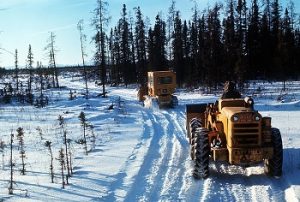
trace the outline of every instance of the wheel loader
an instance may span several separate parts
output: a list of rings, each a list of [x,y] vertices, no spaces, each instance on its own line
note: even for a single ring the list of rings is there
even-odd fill
[[[147,86],[143,86],[139,89],[138,93],[138,97],[139,101],[143,101],[145,107],[150,108],[157,108],[155,107],[163,108],[167,108],[176,106],[178,103],[177,97],[173,95],[175,91],[176,85],[176,75],[174,72],[170,71],[151,71],[153,72],[148,72],[147,77]]]
[[[233,165],[249,166],[262,163],[264,164],[264,170],[267,175],[276,177],[280,177],[282,173],[283,152],[281,135],[279,129],[271,127],[271,117],[263,117],[259,112],[254,109],[254,102],[252,98],[248,97],[244,98],[234,98],[218,99],[215,103],[201,104],[192,104],[186,106],[186,125],[187,135],[190,145],[190,155],[194,163],[193,177],[200,179],[209,177],[209,165],[210,161],[215,161],[226,162]]]

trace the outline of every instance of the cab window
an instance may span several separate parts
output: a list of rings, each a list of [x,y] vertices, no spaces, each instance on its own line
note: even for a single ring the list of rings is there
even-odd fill
[[[158,83],[161,84],[171,84],[172,82],[172,77],[170,76],[166,77],[159,77],[158,79]]]

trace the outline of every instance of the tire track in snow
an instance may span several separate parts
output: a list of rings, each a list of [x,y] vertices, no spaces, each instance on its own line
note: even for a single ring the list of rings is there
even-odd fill
[[[155,201],[159,200],[160,193],[163,187],[161,182],[165,175],[168,162],[172,152],[170,133],[168,129],[170,124],[166,117],[161,115],[160,111],[154,111],[139,107],[142,115],[143,125],[144,129],[141,138],[136,145],[119,172],[114,177],[116,180],[111,183],[108,194],[101,199],[117,201],[124,199],[126,201]],[[140,164],[136,162],[136,156],[140,153],[144,153],[142,159],[143,162]],[[132,177],[132,172],[130,169],[138,166],[139,168],[136,175]],[[169,126],[167,127],[161,127],[163,126]]]
[[[227,165],[219,165],[218,163],[210,162],[210,175],[207,179],[198,181],[203,181],[203,186],[202,195],[200,196],[200,200],[203,201],[249,201],[251,197],[249,197],[247,193],[244,189],[242,179],[236,175],[242,175],[233,173],[237,172],[241,173],[242,171],[238,169],[231,168],[232,173],[229,172]]]
[[[153,130],[152,139],[143,163],[130,191],[126,196],[125,201],[154,201],[165,200],[169,201],[186,200],[186,194],[183,190],[188,190],[193,192],[193,197],[187,197],[190,199],[199,199],[199,188],[201,188],[203,183],[198,183],[192,178],[190,170],[191,166],[191,161],[189,157],[189,145],[185,133],[185,114],[182,110],[168,111],[153,111],[149,110],[144,118],[145,121],[147,118],[152,122],[145,127],[144,133],[150,133],[146,131]]]
[[[166,143],[169,137],[165,130],[162,126],[167,124],[166,120],[162,119],[159,113],[154,111],[145,109],[147,115],[143,120],[147,119],[151,121],[151,124],[145,125],[144,133],[148,133],[152,131],[151,141],[149,147],[139,171],[134,180],[134,182],[130,190],[126,196],[125,201],[159,201],[159,194],[162,187],[161,179],[163,178],[165,173],[165,169],[167,165],[168,157],[168,153],[170,155],[171,149]]]
[[[211,200],[234,201],[251,201],[252,199],[251,192],[249,184],[247,181],[247,176],[245,176],[245,171],[242,167],[219,163],[220,162],[212,162],[210,166],[210,175],[209,179],[205,183],[205,187],[211,187],[207,189],[206,196],[203,197],[202,200],[206,200],[207,199]]]
[[[129,188],[124,200],[127,201],[153,201],[164,200],[173,201],[191,199],[199,200],[203,182],[195,181],[192,176],[192,167],[189,155],[189,145],[186,138],[185,121],[185,115],[184,108],[179,106],[178,108],[172,109],[166,111],[162,110],[149,110],[144,108],[140,108],[144,122],[144,129],[142,139],[147,137],[151,139],[148,148],[136,147],[134,153],[138,152],[141,149],[147,150],[142,163],[138,172],[133,178],[133,182]],[[126,178],[124,174],[127,169],[122,169],[120,173],[123,173],[122,178]],[[124,179],[115,184],[120,184],[124,183]],[[110,193],[117,195],[116,191]]]
[[[187,138],[186,140],[185,118],[185,114],[184,110],[179,108],[179,109],[173,111],[171,110],[163,113],[165,117],[169,120],[169,133],[173,134],[173,142],[178,143],[173,145],[173,154],[169,163],[168,168],[164,182],[164,188],[162,191],[160,199],[168,201],[176,201],[180,200],[187,201],[198,201],[203,193],[203,181],[199,181],[195,180],[192,176],[192,170],[193,166],[189,154],[189,146]]]
[[[201,197],[201,201],[207,201],[205,200],[216,201],[281,201],[285,201],[285,198],[283,190],[282,183],[278,183],[276,179],[267,177],[264,173],[262,168],[258,166],[245,168],[238,166],[231,165],[218,163],[211,163],[210,168],[211,173],[209,178],[204,181],[204,192],[205,194]]]
[[[251,186],[251,192],[252,200],[255,201],[285,201],[286,199],[284,190],[286,190],[286,184],[285,177],[283,176],[279,179],[278,179],[271,177],[266,176],[264,173],[263,165],[260,166],[247,168],[246,173],[248,182],[248,186]]]
[[[121,168],[116,175],[112,176],[115,180],[111,182],[106,196],[102,196],[101,200],[108,201],[119,201],[123,199],[126,194],[128,190],[128,186],[130,186],[132,178],[132,169],[136,169],[134,168],[137,167],[139,163],[137,159],[138,158],[144,154],[139,154],[140,149],[147,146],[147,143],[151,137],[151,131],[147,131],[142,133],[142,135],[127,158],[127,159],[121,167]],[[138,110],[143,118],[145,116],[142,110]],[[136,121],[137,124],[140,124],[144,122],[142,121]],[[145,131],[145,127],[147,124],[143,123],[144,131]],[[143,109],[143,107],[139,106],[140,109]]]
[[[182,153],[181,164],[181,173],[180,180],[176,183],[180,184],[180,189],[176,190],[179,192],[175,195],[177,196],[177,200],[188,201],[199,201],[199,200],[203,194],[203,181],[201,180],[195,180],[192,175],[192,171],[194,166],[192,161],[190,157],[190,146],[188,142],[188,140],[186,136],[186,118],[185,109],[183,106],[179,106],[179,110],[171,112],[175,125],[179,128],[180,128],[181,133],[178,133],[178,138],[183,140],[184,144],[183,144],[181,155]]]
[[[180,199],[179,193],[181,189],[184,180],[183,178],[186,171],[184,166],[182,166],[186,160],[187,152],[188,152],[187,148],[188,144],[187,140],[185,138],[184,132],[183,117],[181,113],[179,118],[177,114],[180,114],[170,110],[167,111],[163,111],[164,118],[168,120],[168,126],[167,133],[170,134],[169,145],[172,145],[172,151],[165,176],[163,183],[164,185],[162,191],[161,189],[161,194],[160,199],[165,200],[174,201]]]

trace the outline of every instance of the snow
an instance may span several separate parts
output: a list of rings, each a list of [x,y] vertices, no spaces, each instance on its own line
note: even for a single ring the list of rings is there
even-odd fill
[[[89,83],[91,97],[88,101],[82,97],[84,83],[80,78],[64,76],[61,80],[61,85],[69,87],[58,90],[49,90],[45,93],[51,96],[50,104],[44,108],[36,108],[31,106],[18,104],[8,105],[0,104],[0,139],[5,142],[7,146],[4,151],[4,159],[0,158],[0,201],[108,201],[300,201],[300,195],[300,97],[300,82],[287,82],[287,91],[281,92],[281,83],[251,82],[245,95],[253,95],[255,102],[255,108],[264,116],[272,116],[272,126],[280,129],[283,141],[284,155],[283,176],[277,179],[266,176],[261,165],[245,168],[231,165],[212,162],[210,166],[211,176],[206,180],[195,180],[192,176],[193,164],[189,155],[189,145],[185,135],[185,104],[214,102],[220,95],[204,94],[202,90],[190,92],[183,89],[177,91],[179,105],[173,109],[154,110],[144,108],[137,100],[136,96],[137,90],[133,87],[108,87],[109,94],[108,98],[97,97],[100,88],[93,83]],[[68,183],[62,190],[59,161],[57,161],[59,148],[64,148],[61,130],[58,124],[58,115],[64,116],[68,138],[72,140],[71,146],[73,169],[73,174]],[[9,195],[8,191],[10,175],[9,152],[10,133],[16,134],[17,127],[23,127],[26,156],[26,175],[21,175],[19,171],[21,167],[17,139],[14,138],[13,150],[14,174],[14,195]],[[78,117],[82,110],[85,114],[88,122],[93,125],[96,139],[94,149],[91,140],[91,131],[88,131],[88,155],[85,154],[83,146],[75,142],[82,137],[83,132]],[[52,184],[49,173],[50,159],[48,150],[44,145],[47,140],[52,142],[54,161],[55,180]],[[70,89],[76,90],[76,99],[68,100]],[[114,104],[114,110],[108,110],[108,105]],[[42,128],[42,138],[38,132],[37,127]],[[280,94],[285,96],[280,101],[276,100]],[[256,92],[260,85],[260,93]]]

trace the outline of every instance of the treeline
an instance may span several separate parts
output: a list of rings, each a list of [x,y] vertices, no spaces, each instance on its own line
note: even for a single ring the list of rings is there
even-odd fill
[[[300,71],[300,36],[299,21],[297,22],[292,0],[286,5],[282,6],[279,0],[254,0],[250,1],[242,0],[228,0],[225,4],[218,3],[200,12],[195,3],[190,21],[181,18],[180,11],[176,9],[176,2],[172,1],[166,19],[163,18],[161,13],[156,16],[154,25],[150,26],[149,19],[144,17],[140,7],[134,9],[135,16],[130,18],[125,3],[121,12],[121,16],[118,22],[105,37],[106,43],[106,48],[101,50],[106,53],[97,57],[106,59],[109,72],[109,81],[117,85],[122,83],[126,84],[135,83],[144,84],[146,80],[146,72],[152,70],[166,70],[170,69],[176,71],[179,86],[191,86],[204,85],[213,87],[226,80],[234,80],[241,83],[249,79],[285,80],[291,78],[298,78]]]

